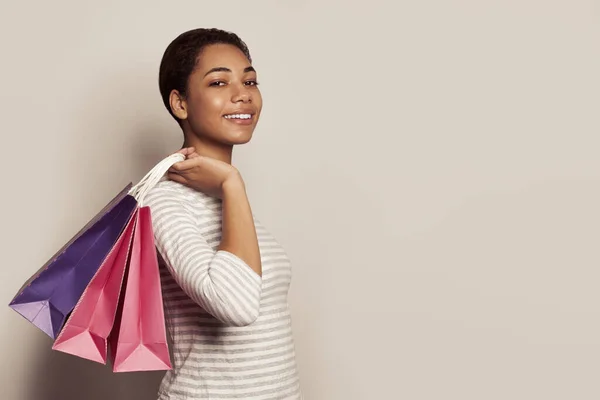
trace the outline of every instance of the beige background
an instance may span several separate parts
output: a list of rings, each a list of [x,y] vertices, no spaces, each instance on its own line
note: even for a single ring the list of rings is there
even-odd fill
[[[599,1],[473,1],[229,1],[46,1],[2,2],[0,13],[0,122],[3,180],[0,214],[3,263],[0,279],[1,300],[7,305],[19,286],[116,193],[180,144],[180,133],[162,106],[157,87],[157,69],[163,49],[179,32],[199,26],[233,29],[249,43],[265,97],[264,115],[252,143],[236,151],[235,162],[246,178],[255,212],[289,250],[295,269],[291,298],[301,375],[307,400],[599,400],[600,348],[600,156],[600,5]],[[0,309],[0,386],[5,400],[152,400],[160,374],[113,375],[105,367],[48,350],[52,342],[6,306]]]

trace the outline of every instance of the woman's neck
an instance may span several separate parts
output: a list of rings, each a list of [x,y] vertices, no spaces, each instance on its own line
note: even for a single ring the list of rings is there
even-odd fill
[[[231,164],[232,162],[232,158],[233,146],[220,143],[200,138],[194,135],[185,135],[185,139],[182,148],[189,147],[194,147],[197,154],[203,156],[212,158]]]

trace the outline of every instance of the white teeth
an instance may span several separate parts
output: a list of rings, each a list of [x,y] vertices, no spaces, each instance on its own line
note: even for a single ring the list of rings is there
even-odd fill
[[[225,118],[228,119],[250,119],[252,115],[248,114],[233,114],[231,115],[226,115]]]

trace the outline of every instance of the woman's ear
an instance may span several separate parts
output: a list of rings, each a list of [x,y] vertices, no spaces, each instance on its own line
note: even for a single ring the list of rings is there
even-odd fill
[[[173,113],[178,119],[183,120],[187,119],[188,114],[187,111],[187,104],[184,98],[178,91],[174,89],[170,92],[169,100],[170,106]]]

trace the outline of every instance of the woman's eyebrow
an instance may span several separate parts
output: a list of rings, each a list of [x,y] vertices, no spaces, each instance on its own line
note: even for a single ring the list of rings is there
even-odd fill
[[[224,67],[216,67],[211,69],[203,76],[206,76],[211,73],[216,72],[232,72],[230,68]],[[245,73],[252,72],[256,72],[256,70],[251,66],[247,67],[246,67],[243,72]]]

